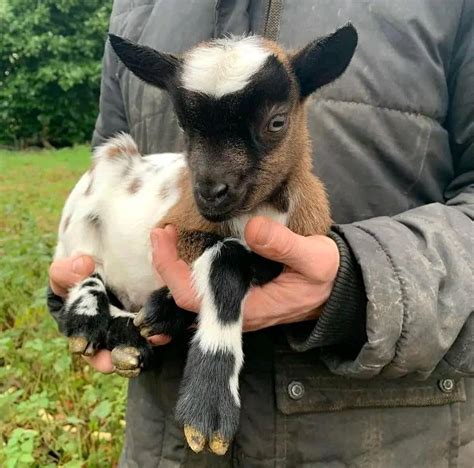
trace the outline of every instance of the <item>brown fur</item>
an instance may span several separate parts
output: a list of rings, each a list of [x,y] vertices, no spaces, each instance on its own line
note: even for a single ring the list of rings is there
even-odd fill
[[[71,219],[71,215],[70,215],[66,216],[66,217],[64,221],[63,228],[63,232],[65,232],[69,226],[70,224]]]
[[[140,177],[135,177],[130,183],[127,188],[128,193],[133,194],[137,193],[140,189],[143,183],[142,179],[138,178]]]
[[[120,144],[115,145],[107,147],[107,151],[105,155],[106,158],[112,160],[120,157],[124,154],[133,155],[137,154],[137,149],[136,145],[128,142],[121,141]]]

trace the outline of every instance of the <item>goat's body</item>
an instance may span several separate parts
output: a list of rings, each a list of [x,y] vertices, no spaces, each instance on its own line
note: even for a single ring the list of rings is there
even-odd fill
[[[62,328],[76,353],[91,354],[99,347],[110,348],[116,372],[128,377],[137,376],[150,361],[151,347],[144,338],[154,334],[166,334],[176,337],[188,329],[195,316],[180,308],[153,268],[150,238],[151,229],[171,224],[178,226],[178,255],[193,266],[196,291],[201,299],[198,325],[191,342],[176,409],[177,420],[183,424],[187,441],[193,450],[201,452],[207,443],[214,453],[224,454],[238,427],[240,405],[238,379],[243,361],[242,340],[242,304],[251,287],[268,283],[282,271],[282,265],[252,253],[243,242],[245,224],[251,217],[262,214],[288,226],[295,233],[303,235],[326,234],[331,222],[329,204],[322,184],[312,173],[310,150],[304,101],[309,94],[339,76],[350,62],[357,40],[356,31],[349,25],[320,41],[314,41],[295,55],[288,55],[275,44],[260,38],[230,38],[199,45],[179,59],[111,35],[111,44],[125,65],[140,78],[169,92],[185,136],[185,154],[161,154],[141,157],[131,137],[122,134],[96,150],[93,165],[76,186],[66,204],[60,228],[56,258],[80,254],[92,255],[97,265],[96,273],[71,289],[62,314]]]
[[[127,310],[136,312],[145,302],[151,292],[163,285],[153,270],[151,259],[150,232],[161,221],[180,198],[179,177],[186,165],[183,155],[178,153],[165,153],[141,157],[136,154],[123,154],[112,159],[101,149],[97,153],[93,169],[84,174],[71,193],[65,205],[60,226],[58,247],[55,254],[56,259],[78,254],[92,255],[96,264],[96,270],[115,293]]]

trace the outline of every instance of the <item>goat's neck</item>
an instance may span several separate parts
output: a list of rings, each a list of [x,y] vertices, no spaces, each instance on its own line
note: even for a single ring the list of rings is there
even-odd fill
[[[325,189],[319,179],[313,175],[309,150],[297,162],[288,176],[271,196],[250,212],[234,218],[226,223],[231,234],[243,239],[245,226],[250,219],[255,216],[266,216],[281,224],[288,226],[291,230],[301,235],[326,234],[331,224],[331,218]]]

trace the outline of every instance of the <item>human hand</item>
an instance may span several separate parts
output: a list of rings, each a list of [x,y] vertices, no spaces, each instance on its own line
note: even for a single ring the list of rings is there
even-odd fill
[[[57,260],[52,263],[49,270],[49,275],[50,285],[53,292],[64,299],[67,297],[68,290],[94,272],[95,266],[93,259],[90,256],[82,255]],[[95,355],[91,357],[83,356],[84,359],[96,370],[103,373],[111,373],[115,370],[112,362],[111,351],[103,349],[97,351]],[[163,335],[156,335],[148,338],[148,340],[153,346],[164,345],[171,341],[170,337]]]
[[[245,229],[245,238],[248,245],[252,250],[264,257],[283,263],[286,267],[283,273],[266,285],[253,288],[247,297],[244,306],[243,331],[253,331],[280,324],[294,323],[317,318],[319,314],[319,308],[327,301],[332,290],[339,266],[339,253],[336,243],[326,236],[319,235],[307,237],[297,235],[284,226],[264,217],[257,217],[250,220]],[[178,233],[174,227],[168,226],[164,229],[157,229],[152,232],[153,259],[156,270],[170,289],[177,304],[182,308],[196,312],[199,310],[199,301],[192,282],[191,269],[183,260],[179,259],[176,246]]]

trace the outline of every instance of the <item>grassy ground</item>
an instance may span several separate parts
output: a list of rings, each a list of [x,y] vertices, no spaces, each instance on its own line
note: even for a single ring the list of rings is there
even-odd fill
[[[125,392],[125,381],[119,377],[99,375],[78,359],[72,359],[67,351],[65,340],[59,335],[54,322],[46,310],[44,296],[48,268],[55,244],[56,231],[62,206],[68,193],[80,175],[88,167],[90,155],[87,146],[70,149],[19,153],[0,151],[0,467],[51,466],[80,467],[113,466],[118,458],[122,441]]]

